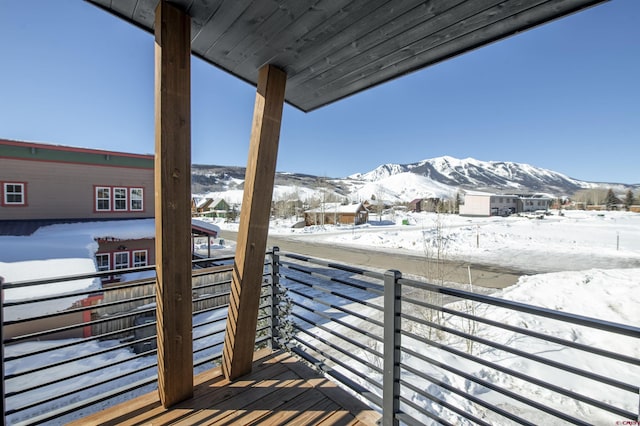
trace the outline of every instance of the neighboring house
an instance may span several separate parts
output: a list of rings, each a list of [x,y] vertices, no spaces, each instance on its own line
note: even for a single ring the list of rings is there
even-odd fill
[[[518,207],[517,212],[533,212],[541,210],[547,211],[553,202],[553,197],[543,194],[535,194],[531,195],[518,195]]]
[[[113,270],[146,265],[155,263],[154,221],[141,221],[140,226],[145,236],[135,239],[124,239],[112,237],[118,234],[118,220],[153,219],[155,215],[154,192],[154,156],[8,140],[0,139],[0,235],[29,235],[42,226],[58,223],[113,221],[113,231],[105,230],[105,234],[95,237],[98,244],[96,255],[97,270]],[[197,230],[196,235],[206,234],[216,239],[219,231]]]
[[[415,212],[423,212],[421,211],[430,212],[436,212],[439,204],[441,200],[438,198],[432,197],[430,198],[418,198],[411,201],[409,205],[409,210]]]
[[[0,221],[2,225],[2,233],[24,234],[32,232],[40,226],[64,222],[80,222],[154,218],[154,156],[7,140],[0,140],[0,188],[2,200],[0,207]],[[137,239],[121,239],[112,237],[116,232],[105,231],[105,235],[97,237],[96,265],[98,270],[121,269],[136,266],[143,266],[155,263],[155,252],[153,222],[143,221],[140,226],[150,227],[149,237]],[[118,225],[114,222],[114,231]]]
[[[358,225],[367,223],[368,219],[368,210],[364,207],[362,203],[347,205],[342,205],[339,203],[324,203],[319,207],[314,209],[308,210],[304,212],[305,226],[332,224]]]
[[[154,218],[154,157],[150,155],[129,154],[107,151],[5,140],[0,140],[0,220],[37,220],[70,219],[89,220]]]
[[[227,213],[230,209],[229,205],[223,198],[216,199],[204,197],[202,198],[195,198],[194,196],[192,204],[195,208],[195,212],[192,207],[192,211],[196,216],[215,217],[226,217]]]
[[[462,216],[486,216],[507,215],[524,212],[533,212],[539,210],[548,210],[553,198],[541,194],[529,195],[507,194],[495,194],[471,191],[467,191],[464,195],[464,202],[460,205],[459,214]]]

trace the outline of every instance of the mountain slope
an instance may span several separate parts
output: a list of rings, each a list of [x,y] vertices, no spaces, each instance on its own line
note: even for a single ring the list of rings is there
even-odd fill
[[[407,164],[385,164],[365,173],[358,173],[345,178],[329,178],[297,173],[276,173],[273,201],[296,200],[316,200],[350,202],[375,198],[396,202],[408,202],[416,198],[453,198],[458,190],[471,190],[501,193],[545,193],[555,196],[571,195],[582,189],[611,187],[620,192],[637,186],[617,184],[596,183],[577,180],[560,173],[526,164],[512,162],[482,161],[470,158],[460,159],[444,156]],[[192,193],[197,194],[207,194],[211,197],[222,197],[232,203],[241,203],[245,168],[216,166],[194,165],[192,169]]]
[[[593,184],[571,178],[560,173],[519,163],[509,162],[486,162],[469,158],[462,160],[444,156],[404,165],[392,164],[385,164],[367,173],[351,175],[352,179],[368,181],[376,181],[382,178],[396,174],[408,172],[427,177],[436,182],[453,187],[474,190],[526,192],[542,192],[568,194],[572,193],[580,189],[592,187]]]

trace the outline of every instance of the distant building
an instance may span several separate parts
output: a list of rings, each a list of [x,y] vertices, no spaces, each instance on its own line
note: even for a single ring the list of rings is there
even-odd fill
[[[314,209],[308,210],[304,212],[305,226],[318,225],[338,224],[351,225],[358,225],[367,223],[368,219],[368,210],[364,207],[362,203],[347,205],[342,205],[339,203],[324,203],[319,207]]]
[[[415,212],[423,212],[421,211],[430,212],[436,212],[441,201],[440,199],[435,197],[429,198],[419,198],[412,200],[409,204],[409,210]]]
[[[220,198],[217,199],[205,197],[192,197],[192,216],[217,217],[226,217],[230,207],[228,203],[224,199]]]
[[[525,195],[519,194],[494,194],[482,192],[468,191],[464,195],[464,201],[460,204],[459,213],[462,216],[505,216],[518,213],[527,212],[544,211],[548,210],[552,202],[552,197],[542,194]]]

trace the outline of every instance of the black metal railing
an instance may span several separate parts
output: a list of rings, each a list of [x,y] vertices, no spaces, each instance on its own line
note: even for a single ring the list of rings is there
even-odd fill
[[[590,424],[611,421],[638,421],[640,362],[640,328],[528,305],[459,288],[449,288],[403,277],[399,271],[370,270],[272,249],[265,267],[256,346],[272,345],[291,350],[382,413],[382,424],[553,424],[557,423]],[[5,408],[7,424],[35,424],[80,418],[96,410],[156,388],[156,365],[154,277],[99,286],[101,277],[114,275],[114,270],[98,273],[3,285],[3,290],[82,279],[97,279],[95,287],[53,296],[24,300],[8,300],[3,303],[3,331]],[[220,360],[231,277],[230,257],[216,266],[193,270],[193,320],[194,374],[212,367]],[[6,317],[16,310],[64,299],[75,300],[71,308],[44,313],[34,308],[26,318]],[[127,273],[153,272],[153,267],[117,271],[124,279]],[[616,350],[607,346],[615,340]]]
[[[157,388],[157,376],[154,266],[46,279],[2,284],[3,291],[28,287],[35,289],[44,284],[56,284],[63,286],[71,280],[94,280],[89,288],[49,296],[3,302],[2,317],[4,417],[7,424],[40,424],[48,422],[60,423],[82,417],[103,408]],[[194,374],[216,366],[221,358],[231,278],[230,258],[214,259],[220,266],[200,268],[201,264],[212,265],[212,259],[194,260],[193,285],[193,340]],[[267,265],[255,344],[259,347],[270,344],[272,321],[271,272]],[[46,305],[63,300],[71,306],[42,313]],[[150,273],[150,278],[126,281],[127,274]],[[118,273],[121,282],[100,285],[103,277],[111,277]]]
[[[639,421],[640,328],[529,305],[457,288],[445,287],[405,278],[397,271],[374,271],[274,250],[282,286],[286,288],[279,306],[287,306],[287,332],[278,331],[277,341],[310,362],[383,413],[383,424],[519,424],[595,424],[610,421]],[[609,350],[607,344],[613,340],[627,351]]]

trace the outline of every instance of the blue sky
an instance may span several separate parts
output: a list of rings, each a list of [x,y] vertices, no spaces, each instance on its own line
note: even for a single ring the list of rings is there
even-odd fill
[[[307,114],[287,105],[284,112],[277,170],[338,178],[370,170],[383,163],[410,163],[442,155],[491,161],[514,161],[554,170],[582,180],[630,183],[640,183],[640,0],[615,0],[393,81]],[[81,0],[0,0],[0,138],[150,154],[154,151],[153,37]],[[192,163],[246,166],[255,88],[195,58],[192,63]]]

